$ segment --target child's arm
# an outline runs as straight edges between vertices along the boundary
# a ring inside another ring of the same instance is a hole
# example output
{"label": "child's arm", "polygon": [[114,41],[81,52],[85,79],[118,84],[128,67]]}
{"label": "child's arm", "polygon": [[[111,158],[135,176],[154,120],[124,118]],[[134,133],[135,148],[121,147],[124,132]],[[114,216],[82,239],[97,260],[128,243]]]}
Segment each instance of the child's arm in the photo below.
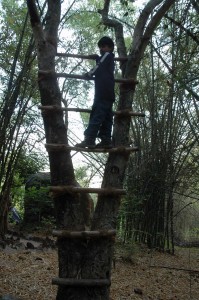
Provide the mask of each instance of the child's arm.
{"label": "child's arm", "polygon": [[[91,69],[91,70],[83,74],[84,77],[88,79],[93,77],[92,76],[90,73],[94,68]],[[97,62],[97,60],[99,57],[99,55],[97,54],[93,54],[88,56],[90,57],[88,58],[95,59]]]}
{"label": "child's arm", "polygon": [[94,68],[93,68],[88,72],[83,75],[87,78],[92,78],[95,73],[101,64],[103,64],[103,63],[107,57],[110,53],[108,52],[106,52],[98,62]]}

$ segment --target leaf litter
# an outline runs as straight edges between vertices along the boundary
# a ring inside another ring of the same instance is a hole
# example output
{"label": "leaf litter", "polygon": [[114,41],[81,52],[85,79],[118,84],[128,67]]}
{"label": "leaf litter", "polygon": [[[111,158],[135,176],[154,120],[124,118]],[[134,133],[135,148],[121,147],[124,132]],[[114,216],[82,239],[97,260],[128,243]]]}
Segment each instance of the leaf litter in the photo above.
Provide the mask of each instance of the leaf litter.
{"label": "leaf litter", "polygon": [[[121,245],[116,247],[115,259],[112,271],[112,282],[111,287],[110,300],[183,300],[199,300],[199,291],[198,287],[199,279],[199,248],[177,248],[174,256],[172,255],[155,251],[150,251],[144,247],[137,247],[136,252],[129,254]],[[14,251],[0,251],[0,296],[7,294],[17,297],[22,300],[47,300],[56,299],[56,295],[57,287],[51,284],[52,278],[57,276],[58,272],[58,261],[56,249],[31,250],[18,250]]]}

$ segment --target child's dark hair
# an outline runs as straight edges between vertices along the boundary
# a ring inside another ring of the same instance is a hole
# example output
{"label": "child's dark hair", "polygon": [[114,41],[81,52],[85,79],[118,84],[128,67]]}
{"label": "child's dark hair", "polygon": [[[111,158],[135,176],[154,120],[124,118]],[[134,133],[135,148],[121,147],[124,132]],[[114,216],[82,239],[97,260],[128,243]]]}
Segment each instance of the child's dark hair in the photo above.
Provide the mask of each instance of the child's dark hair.
{"label": "child's dark hair", "polygon": [[113,49],[114,49],[114,44],[113,40],[109,37],[107,36],[105,36],[101,38],[98,42],[98,47],[108,46]]}

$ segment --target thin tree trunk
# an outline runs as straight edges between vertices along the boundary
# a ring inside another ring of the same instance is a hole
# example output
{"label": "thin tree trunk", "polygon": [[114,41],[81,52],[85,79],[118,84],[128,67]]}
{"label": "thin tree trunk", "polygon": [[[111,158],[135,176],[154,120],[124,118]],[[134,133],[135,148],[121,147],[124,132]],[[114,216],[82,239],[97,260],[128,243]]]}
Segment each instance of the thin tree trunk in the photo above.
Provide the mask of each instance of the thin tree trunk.
{"label": "thin tree trunk", "polygon": [[[33,41],[30,37],[29,45],[26,52],[22,69],[18,75],[17,71],[18,67],[17,63],[19,59],[20,53],[23,43],[25,31],[28,20],[28,13],[25,19],[23,28],[15,52],[8,83],[3,102],[1,106],[0,125],[0,183],[1,187],[0,196],[0,235],[4,236],[7,229],[7,218],[10,195],[9,195],[11,188],[13,177],[14,169],[16,165],[16,161],[26,138],[23,134],[19,140],[19,130],[22,125],[23,119],[25,115],[29,98],[24,100],[25,96],[21,96],[19,101],[19,94],[27,89],[28,81],[24,83],[24,76],[30,73],[28,69],[33,61],[33,58],[29,56],[32,54],[33,46]],[[16,107],[18,104],[18,109],[16,113]]]}

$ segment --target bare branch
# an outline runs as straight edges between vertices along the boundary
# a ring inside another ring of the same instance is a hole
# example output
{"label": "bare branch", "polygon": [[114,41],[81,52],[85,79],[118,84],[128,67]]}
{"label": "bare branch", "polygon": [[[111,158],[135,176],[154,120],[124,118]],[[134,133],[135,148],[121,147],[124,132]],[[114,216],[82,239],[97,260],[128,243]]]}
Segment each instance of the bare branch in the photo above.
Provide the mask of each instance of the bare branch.
{"label": "bare branch", "polygon": [[143,38],[143,53],[145,49],[155,29],[161,20],[162,18],[176,0],[166,0],[164,4],[160,7],[147,26],[147,27],[144,33]]}
{"label": "bare branch", "polygon": [[109,27],[110,27],[114,28],[115,32],[116,41],[118,53],[120,57],[126,57],[127,55],[124,38],[123,30],[123,26],[119,21],[115,20],[109,18],[108,14],[109,12],[110,0],[104,0],[104,8],[98,11],[101,15],[103,24]]}
{"label": "bare branch", "polygon": [[176,25],[181,29],[189,36],[199,45],[199,40],[196,35],[193,34],[190,30],[185,28],[182,24],[182,23],[175,20],[167,15],[165,15],[166,18]]}
{"label": "bare branch", "polygon": [[34,0],[27,0],[27,5],[29,12],[30,16],[30,20],[31,24],[33,27],[36,26],[40,25],[40,20],[37,9],[36,5]]}
{"label": "bare branch", "polygon": [[58,28],[60,23],[61,5],[60,0],[48,1],[48,10],[46,16],[46,24],[45,29],[46,39],[55,46],[57,46],[57,40]]}
{"label": "bare branch", "polygon": [[139,18],[135,28],[134,33],[133,46],[137,44],[137,43],[139,44],[140,39],[143,35],[145,27],[149,17],[153,11],[154,8],[162,2],[162,0],[153,0],[149,1],[142,11]]}
{"label": "bare branch", "polygon": [[30,17],[30,20],[32,28],[34,35],[35,40],[38,42],[40,41],[41,42],[45,43],[45,39],[43,30],[39,15],[37,9],[36,5],[34,0],[27,0],[27,5]]}
{"label": "bare branch", "polygon": [[[171,6],[177,0],[164,0],[166,1],[158,0],[150,0],[143,10],[138,20],[137,24],[135,28],[132,46],[129,57],[129,63],[127,68],[133,78],[137,76],[137,70],[138,72],[140,62],[142,58],[144,52],[155,29],[161,20],[165,13],[169,10]],[[150,16],[158,5],[162,3],[163,2],[164,2],[160,7],[155,14],[151,19],[146,28],[146,24]]]}

